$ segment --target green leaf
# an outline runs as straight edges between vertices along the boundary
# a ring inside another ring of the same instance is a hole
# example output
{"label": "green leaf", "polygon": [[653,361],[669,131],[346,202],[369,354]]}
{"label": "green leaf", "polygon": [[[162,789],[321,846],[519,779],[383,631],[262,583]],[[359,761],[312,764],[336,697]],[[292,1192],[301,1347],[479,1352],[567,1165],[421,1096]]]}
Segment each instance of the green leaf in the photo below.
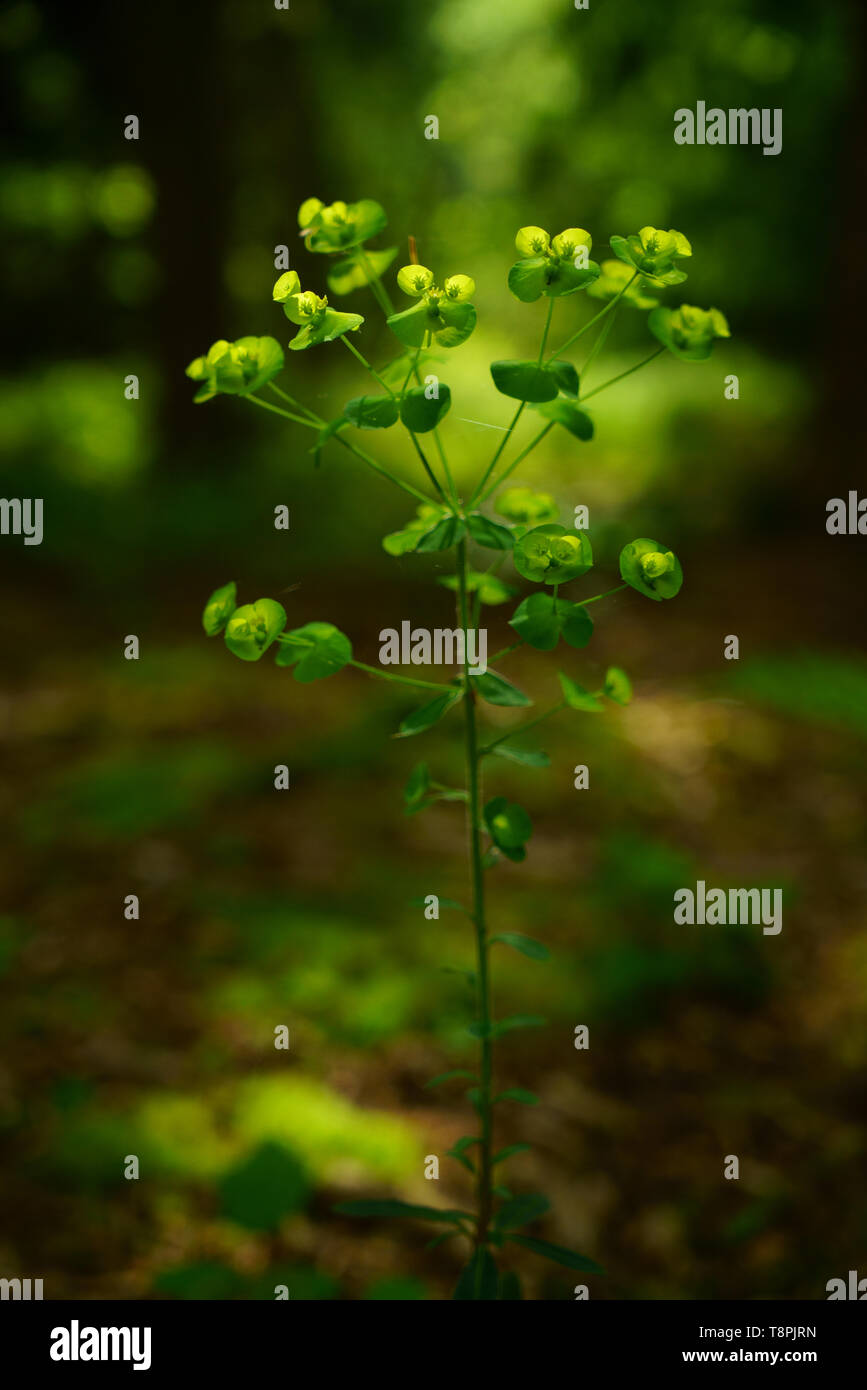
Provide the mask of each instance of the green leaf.
{"label": "green leaf", "polygon": [[227,1173],[220,1183],[219,1191],[222,1213],[227,1219],[252,1230],[275,1230],[287,1215],[306,1206],[312,1184],[306,1170],[292,1152],[276,1143],[266,1142]]}
{"label": "green leaf", "polygon": [[600,712],[604,708],[600,701],[583,687],[559,671],[558,676],[567,705],[574,710],[585,712]]}
{"label": "green leaf", "polygon": [[449,411],[451,403],[450,389],[444,382],[438,385],[439,398],[428,398],[426,393],[428,388],[422,386],[410,389],[406,392],[400,405],[400,420],[413,433],[424,433],[432,431]]}
{"label": "green leaf", "polygon": [[353,1200],[340,1203],[333,1208],[336,1213],[349,1216],[380,1218],[408,1218],[429,1221],[459,1224],[469,1214],[455,1209],[442,1209],[407,1203],[397,1200]]}
{"label": "green leaf", "polygon": [[520,1194],[505,1202],[496,1214],[494,1220],[495,1227],[501,1231],[510,1231],[525,1225],[541,1216],[551,1208],[547,1198],[540,1194]]}
{"label": "green leaf", "polygon": [[630,679],[622,669],[615,667],[610,667],[606,673],[604,685],[604,693],[612,700],[623,705],[629,704],[633,696],[633,689]]}
{"label": "green leaf", "polygon": [[547,285],[548,260],[545,256],[523,258],[512,265],[508,275],[508,286],[512,293],[522,302],[533,302],[541,296]]}
{"label": "green leaf", "polygon": [[229,618],[225,630],[225,642],[228,649],[240,659],[247,661],[258,661],[285,625],[286,619],[285,609],[276,601],[266,598],[236,608]]}
{"label": "green leaf", "polygon": [[560,391],[570,397],[577,398],[579,393],[579,376],[574,366],[567,361],[557,359],[547,364],[546,369],[556,378]]}
{"label": "green leaf", "polygon": [[547,1022],[543,1017],[532,1015],[513,1015],[494,1024],[491,1030],[491,1037],[495,1038],[512,1031],[544,1026]]}
{"label": "green leaf", "polygon": [[289,348],[296,351],[301,350],[333,340],[359,328],[364,321],[363,316],[337,311],[327,308],[324,313],[320,322],[303,327],[289,343]]}
{"label": "green leaf", "polygon": [[477,1080],[476,1075],[468,1071],[460,1069],[455,1069],[439,1074],[425,1084],[425,1089],[432,1089],[439,1085],[444,1083],[449,1080],[459,1078]]}
{"label": "green leaf", "polygon": [[494,1104],[504,1100],[510,1100],[522,1104],[530,1106],[536,1106],[539,1102],[539,1098],[535,1093],[524,1088],[511,1088],[498,1094],[494,1099]]}
{"label": "green leaf", "polygon": [[530,1150],[531,1145],[523,1142],[518,1142],[507,1146],[493,1155],[491,1160],[492,1166],[504,1161],[518,1153]]}
{"label": "green leaf", "polygon": [[460,689],[450,689],[416,709],[401,722],[396,737],[406,737],[415,735],[428,729],[444,717],[454,705],[462,699],[464,691]]}
{"label": "green leaf", "polygon": [[550,277],[545,293],[550,297],[559,297],[570,294],[587,287],[599,277],[602,268],[595,262],[589,259],[586,267],[578,267],[571,261],[561,261]]}
{"label": "green leaf", "polygon": [[453,1300],[496,1300],[498,1291],[498,1272],[492,1256],[486,1248],[482,1247],[474,1253],[461,1275],[453,1295]]}
{"label": "green leaf", "polygon": [[302,683],[309,683],[332,675],[344,668],[352,658],[352,645],[349,639],[332,624],[325,622],[312,622],[285,634],[289,640],[282,644],[276,658],[277,666],[295,666],[294,679]]}
{"label": "green leaf", "polygon": [[585,442],[593,439],[594,425],[590,416],[573,401],[558,399],[537,406],[538,413],[561,425],[577,438]]}
{"label": "green leaf", "polygon": [[470,536],[476,543],[485,548],[504,551],[512,548],[514,541],[514,537],[511,530],[493,521],[479,513],[471,513],[466,517],[467,529]]}
{"label": "green leaf", "polygon": [[397,422],[399,411],[399,402],[394,397],[380,396],[362,396],[348,401],[343,408],[343,416],[351,424],[358,428],[371,430],[389,428]]}
{"label": "green leaf", "polygon": [[526,707],[534,703],[531,699],[502,676],[492,671],[475,677],[471,677],[471,685],[486,702],[495,705],[509,707]]}
{"label": "green leaf", "polygon": [[[506,602],[513,597],[516,591],[513,587],[506,584],[493,573],[469,570],[466,577],[467,592],[477,592],[482,603],[493,606]],[[454,592],[459,591],[459,582],[456,574],[438,578],[438,583]]]}
{"label": "green leaf", "polygon": [[428,765],[423,762],[416,765],[412,771],[406,784],[403,795],[404,802],[407,807],[415,807],[423,800],[430,786],[430,776]]}
{"label": "green leaf", "polygon": [[452,348],[460,345],[470,337],[476,325],[477,315],[474,306],[469,303],[454,303],[445,298],[440,301],[439,309],[440,325],[435,331],[434,336],[438,345],[445,348]]}
{"label": "green leaf", "polygon": [[471,1173],[475,1173],[475,1166],[466,1156],[466,1150],[483,1141],[478,1136],[463,1136],[446,1152],[448,1156],[452,1157],[462,1164]]}
{"label": "green leaf", "polygon": [[222,630],[236,608],[237,585],[234,581],[216,589],[210,596],[202,613],[202,625],[205,632],[208,636],[218,635]]}
{"label": "green leaf", "polygon": [[508,360],[500,360],[491,364],[490,369],[495,386],[500,393],[516,400],[535,403],[550,401],[557,396],[559,388],[556,376],[534,361]]}
{"label": "green leaf", "polygon": [[394,556],[398,556],[414,550],[420,539],[431,532],[441,521],[449,515],[443,508],[424,502],[417,509],[417,515],[407,523],[405,527],[384,537],[382,543],[386,552]]}
{"label": "green leaf", "polygon": [[431,314],[425,301],[421,300],[408,309],[389,316],[386,324],[404,345],[411,347],[419,347],[423,346],[426,333],[434,328],[437,321],[435,316]]}
{"label": "green leaf", "polygon": [[504,1271],[500,1277],[497,1297],[499,1301],[519,1301],[523,1298],[521,1286],[518,1275],[511,1271]]}
{"label": "green leaf", "polygon": [[500,851],[515,862],[519,862],[525,858],[526,853],[524,846],[532,833],[532,822],[527,812],[518,804],[508,802],[505,797],[498,797],[489,801],[484,808],[483,815],[485,824],[494,843]]}
{"label": "green leaf", "polygon": [[551,1261],[572,1269],[584,1272],[601,1274],[605,1272],[593,1261],[566,1248],[533,1238],[519,1235],[509,1235],[508,1239]]}
{"label": "green leaf", "polygon": [[584,605],[540,592],[532,594],[519,605],[509,623],[526,643],[538,650],[553,650],[562,634],[569,645],[579,649],[586,646],[593,634],[593,623]]}
{"label": "green leaf", "polygon": [[336,262],[327,274],[327,282],[329,290],[338,295],[344,295],[366,286],[373,280],[381,277],[384,272],[397,256],[397,248],[389,248],[385,250],[366,250],[363,255],[368,265],[363,264],[357,254]]}
{"label": "green leaf", "polygon": [[321,451],[332,436],[336,435],[348,422],[342,414],[338,419],[333,420],[321,429],[313,446],[309,451],[314,457],[314,463],[317,468],[321,461]]}
{"label": "green leaf", "polygon": [[550,765],[550,756],[543,751],[518,748],[505,742],[496,745],[488,750],[492,754],[522,765],[530,767],[545,767]]}
{"label": "green leaf", "polygon": [[491,943],[500,942],[508,945],[527,957],[536,960],[543,961],[550,958],[549,949],[542,943],[530,937],[520,933],[506,932],[497,935],[491,938]]}
{"label": "green leaf", "polygon": [[463,520],[452,516],[447,516],[430,530],[421,536],[415,547],[416,553],[423,553],[447,550],[458,544],[463,537],[466,529]]}

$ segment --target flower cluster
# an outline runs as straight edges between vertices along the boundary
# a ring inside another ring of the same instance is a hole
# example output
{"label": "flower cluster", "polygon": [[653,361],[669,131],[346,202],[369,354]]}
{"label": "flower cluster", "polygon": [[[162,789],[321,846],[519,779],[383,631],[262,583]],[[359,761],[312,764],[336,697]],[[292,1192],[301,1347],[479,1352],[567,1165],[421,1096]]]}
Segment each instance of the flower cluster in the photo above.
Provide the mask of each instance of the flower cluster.
{"label": "flower cluster", "polygon": [[298,274],[294,271],[286,271],[275,283],[272,293],[273,300],[282,304],[286,317],[301,329],[289,343],[290,350],[300,350],[325,342],[331,341],[349,331],[357,330],[364,321],[361,315],[343,313],[330,309],[327,296],[319,296],[311,291],[302,291]]}
{"label": "flower cluster", "polygon": [[203,403],[218,394],[244,395],[255,391],[270,380],[284,367],[284,352],[275,338],[246,336],[235,341],[216,340],[205,355],[197,358],[186,367],[186,375],[196,382],[202,383],[194,398],[196,403]]}
{"label": "flower cluster", "polygon": [[683,234],[673,229],[664,231],[646,225],[637,234],[624,237],[613,235],[610,239],[611,248],[619,259],[644,275],[664,285],[671,285],[681,283],[688,278],[678,263],[692,256],[691,244]]}
{"label": "flower cluster", "polygon": [[510,269],[508,281],[510,289],[523,302],[533,302],[543,295],[552,297],[570,294],[591,284],[600,275],[600,267],[588,257],[593,244],[591,234],[582,228],[569,228],[553,237],[541,227],[529,226],[520,229],[514,240],[521,258]]}

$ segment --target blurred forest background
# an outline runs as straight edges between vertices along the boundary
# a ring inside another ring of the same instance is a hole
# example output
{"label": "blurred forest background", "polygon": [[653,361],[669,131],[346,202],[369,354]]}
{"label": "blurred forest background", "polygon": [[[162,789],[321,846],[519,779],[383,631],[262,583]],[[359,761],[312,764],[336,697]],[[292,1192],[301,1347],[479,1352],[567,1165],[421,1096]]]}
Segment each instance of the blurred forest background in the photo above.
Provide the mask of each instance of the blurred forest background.
{"label": "blurred forest background", "polygon": [[[536,824],[527,864],[491,873],[492,925],[543,938],[553,960],[536,966],[505,950],[496,960],[497,1012],[543,1013],[549,1025],[500,1045],[501,1079],[539,1093],[538,1107],[499,1106],[500,1141],[533,1143],[509,1168],[512,1186],[553,1197],[537,1234],[591,1254],[607,1271],[590,1282],[592,1298],[824,1298],[826,1280],[865,1265],[864,1113],[867,1100],[864,584],[857,539],[825,535],[825,502],[863,481],[864,149],[863,7],[838,0],[594,0],[586,13],[564,0],[294,0],[288,13],[263,0],[67,6],[14,0],[3,11],[2,286],[7,309],[0,411],[5,496],[45,498],[44,544],[4,536],[2,976],[0,1275],[44,1277],[46,1298],[268,1298],[282,1281],[297,1299],[449,1298],[463,1257],[454,1241],[425,1254],[428,1229],[340,1219],[335,1201],[376,1194],[463,1206],[469,1177],[447,1158],[433,1197],[422,1164],[473,1126],[459,1089],[423,1090],[429,1076],[467,1061],[470,1002],[446,966],[471,965],[471,936],[458,913],[428,923],[411,900],[429,892],[463,897],[461,808],[403,817],[400,788],[419,757],[460,776],[457,720],[408,745],[389,737],[413,702],[356,672],[304,688],[269,660],[247,667],[201,634],[200,610],[211,589],[235,577],[243,599],[282,597],[292,625],[326,617],[350,635],[361,660],[375,660],[380,627],[452,622],[436,556],[390,559],[379,544],[413,509],[338,448],[313,469],[307,434],[225,397],[195,408],[183,367],[219,336],[290,334],[272,295],[274,246],[288,242],[305,286],[323,290],[326,265],[295,239],[301,199],[378,199],[390,214],[383,247],[416,235],[423,264],[475,276],[480,327],[447,367],[455,402],[445,430],[461,478],[484,462],[511,410],[488,382],[488,361],[534,352],[542,311],[511,299],[505,279],[519,225],[590,227],[601,260],[609,234],[673,224],[694,242],[685,300],[725,310],[734,335],[702,366],[663,357],[599,401],[592,445],[555,431],[513,480],[553,490],[565,510],[590,505],[598,591],[615,583],[618,546],[635,535],[656,536],[679,552],[687,582],[675,603],[654,605],[629,591],[599,605],[588,652],[510,657],[504,670],[545,707],[560,663],[589,686],[613,659],[636,683],[632,707],[546,725],[547,771],[496,768],[496,789],[525,803]],[[695,882],[784,888],[784,931],[673,926],[672,892]],[[783,108],[783,151],[674,146],[673,110],[697,102]],[[335,344],[292,358],[292,391],[329,418],[368,384]],[[599,383],[650,350],[643,316],[622,312],[594,378]],[[523,1252],[509,1258],[531,1299],[570,1299],[576,1278]],[[365,352],[381,363],[397,350],[365,290],[340,304],[366,314]],[[558,341],[593,307],[580,295],[557,306]],[[509,640],[508,608],[489,609],[492,651]],[[394,434],[379,447],[409,477],[415,466]],[[273,766],[291,766],[292,792],[273,791]],[[571,788],[577,762],[592,767],[590,793]],[[121,659],[125,634],[139,634],[141,660]],[[291,532],[273,530],[276,504],[291,506]],[[126,894],[141,895],[141,921],[123,920]],[[272,1047],[277,1023],[291,1028],[290,1054]],[[740,1156],[740,1181],[722,1179],[725,1154]],[[591,1026],[590,1051],[572,1048],[577,1023]],[[123,1180],[125,1155],[140,1156],[141,1180]],[[722,659],[728,633],[740,636],[740,662]],[[138,143],[122,138],[128,113],[142,121]],[[722,397],[728,372],[740,375],[740,400]],[[123,398],[127,374],[141,377],[141,400]],[[425,115],[439,116],[440,140],[423,139]]]}

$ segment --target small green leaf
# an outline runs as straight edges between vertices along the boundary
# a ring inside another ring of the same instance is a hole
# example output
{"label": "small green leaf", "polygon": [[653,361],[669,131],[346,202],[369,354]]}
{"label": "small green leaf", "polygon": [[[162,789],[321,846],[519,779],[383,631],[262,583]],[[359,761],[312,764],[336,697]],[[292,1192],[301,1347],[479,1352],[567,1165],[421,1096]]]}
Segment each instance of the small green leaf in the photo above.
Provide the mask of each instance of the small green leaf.
{"label": "small green leaf", "polygon": [[494,705],[508,707],[528,707],[534,702],[525,694],[499,674],[490,671],[476,677],[471,677],[471,685],[486,702]]}
{"label": "small green leaf", "polygon": [[465,1070],[459,1069],[455,1069],[439,1074],[425,1084],[425,1089],[431,1089],[452,1079],[461,1078],[474,1080],[478,1079],[475,1074]]}
{"label": "small green leaf", "polygon": [[494,1024],[491,1030],[491,1037],[495,1038],[513,1031],[544,1026],[547,1022],[544,1018],[533,1015],[513,1015]]}
{"label": "small green leaf", "polygon": [[494,1223],[497,1229],[503,1231],[510,1231],[525,1225],[541,1216],[550,1209],[550,1202],[541,1194],[520,1194],[505,1202],[494,1217]]}
{"label": "small green leaf", "polygon": [[[477,592],[482,603],[491,606],[502,604],[514,596],[516,590],[502,581],[498,576],[488,572],[471,570],[467,572],[466,585],[468,592]],[[460,590],[457,575],[449,575],[438,578],[438,583],[454,592]]]}
{"label": "small green leaf", "polygon": [[530,767],[545,767],[550,765],[550,756],[542,750],[532,750],[519,748],[504,742],[497,745],[487,750],[492,754],[522,765]]}
{"label": "small green leaf", "polygon": [[434,429],[449,411],[451,404],[450,388],[444,383],[438,383],[438,397],[429,398],[427,394],[428,388],[422,386],[409,389],[405,394],[400,405],[400,419],[407,429],[416,434],[429,432]]}
{"label": "small green leaf", "polygon": [[404,345],[412,347],[422,347],[426,335],[436,325],[436,318],[430,314],[427,304],[423,299],[408,309],[390,316],[387,320],[387,325]]}
{"label": "small green leaf", "polygon": [[416,709],[401,722],[396,737],[406,737],[415,735],[428,729],[444,717],[454,705],[462,699],[464,691],[460,689],[450,689]]}
{"label": "small green leaf", "polygon": [[497,935],[491,938],[491,943],[500,942],[508,945],[529,958],[541,961],[549,959],[550,955],[549,949],[542,943],[533,938],[520,933],[506,932]]}
{"label": "small green leaf", "polygon": [[537,406],[537,411],[546,418],[560,424],[576,437],[585,442],[593,439],[594,425],[591,417],[572,400],[557,399]]}
{"label": "small green leaf", "polygon": [[561,261],[550,276],[545,293],[552,298],[571,294],[592,284],[600,276],[601,268],[595,261],[588,260],[586,267],[578,267],[571,261]]}
{"label": "small green leaf", "polygon": [[520,1301],[523,1297],[519,1276],[510,1270],[502,1273],[500,1277],[497,1297],[499,1301]]}
{"label": "small green leaf", "polygon": [[362,396],[348,401],[343,408],[344,418],[351,424],[360,429],[372,430],[389,428],[397,422],[399,411],[399,403],[396,398],[384,396]]}
{"label": "small green leaf", "polygon": [[522,1152],[529,1151],[531,1147],[529,1143],[519,1142],[507,1146],[493,1155],[491,1160],[492,1166],[504,1161]]}
{"label": "small green leaf", "polygon": [[593,623],[584,605],[541,592],[529,595],[518,607],[509,623],[524,641],[538,650],[553,650],[561,635],[572,647],[581,648],[587,645],[593,633]]}
{"label": "small green leaf", "polygon": [[490,369],[495,386],[500,393],[516,400],[535,403],[551,401],[557,396],[559,388],[556,376],[534,361],[508,360],[500,360],[491,364]]}
{"label": "small green leaf", "polygon": [[600,701],[583,687],[562,673],[557,672],[567,706],[575,710],[585,712],[600,712],[604,708]]}
{"label": "small green leaf", "polygon": [[615,667],[610,667],[606,673],[604,684],[604,693],[612,700],[622,705],[629,704],[633,696],[633,689],[630,679],[622,669]]}
{"label": "small green leaf", "polygon": [[363,316],[336,311],[328,308],[317,325],[305,325],[289,343],[289,348],[296,351],[301,350],[333,340],[359,328],[364,321]]}
{"label": "small green leaf", "polygon": [[294,679],[302,683],[309,683],[332,675],[344,668],[352,658],[352,645],[349,639],[332,624],[325,622],[312,622],[285,634],[288,640],[281,644],[275,661],[278,666],[295,666]]}
{"label": "small green leaf", "polygon": [[215,590],[210,596],[203,611],[202,618],[203,629],[208,636],[218,635],[222,630],[236,608],[237,587],[234,581]]}
{"label": "small green leaf", "polygon": [[547,284],[548,259],[542,255],[520,259],[512,266],[508,275],[508,286],[512,293],[522,302],[534,302],[541,296]]}
{"label": "small green leaf", "polygon": [[683,572],[677,557],[654,540],[643,537],[630,542],[622,550],[620,556],[620,573],[625,582],[644,595],[657,601],[673,598],[679,592],[683,582]]}
{"label": "small green leaf", "polygon": [[577,398],[579,394],[579,376],[573,365],[566,360],[554,360],[547,364],[546,368],[556,379],[560,390],[566,395],[573,398]]}
{"label": "small green leaf", "polygon": [[452,302],[443,297],[439,306],[439,326],[435,328],[434,336],[438,345],[445,348],[452,348],[460,345],[470,337],[477,323],[476,310],[472,304],[464,302]]}
{"label": "small green leaf", "polygon": [[453,1300],[496,1300],[498,1291],[498,1272],[492,1256],[486,1248],[482,1247],[476,1251],[463,1271],[453,1294]]}
{"label": "small green leaf", "polygon": [[471,537],[478,545],[489,549],[505,551],[512,548],[514,541],[514,536],[511,530],[493,521],[479,513],[473,513],[468,515],[466,519],[468,532]]}
{"label": "small green leaf", "polygon": [[465,534],[465,525],[463,520],[449,515],[421,537],[415,547],[416,553],[423,553],[446,550],[458,544]]}
{"label": "small green leaf", "polygon": [[[539,1098],[535,1093],[524,1088],[511,1088],[498,1094],[494,1099],[494,1104],[507,1099],[530,1107],[539,1104]],[[512,1147],[512,1151],[528,1146],[517,1145]]]}
{"label": "small green leaf", "polygon": [[423,800],[430,786],[430,774],[427,764],[423,762],[416,765],[411,773],[404,789],[403,798],[407,807],[415,807]]}
{"label": "small green leaf", "polygon": [[461,1220],[468,1217],[468,1213],[452,1209],[442,1209],[407,1203],[396,1200],[377,1200],[353,1200],[340,1203],[334,1207],[334,1211],[341,1215],[376,1218],[408,1218],[421,1220],[459,1224]]}
{"label": "small green leaf", "polygon": [[508,1239],[551,1261],[569,1268],[585,1272],[601,1274],[605,1272],[593,1261],[566,1248],[555,1245],[548,1242],[529,1237],[517,1235],[510,1235]]}
{"label": "small green leaf", "polygon": [[383,250],[365,250],[363,262],[357,254],[336,262],[326,275],[329,290],[338,295],[344,295],[366,286],[373,280],[380,278],[397,255],[397,248],[390,248]]}

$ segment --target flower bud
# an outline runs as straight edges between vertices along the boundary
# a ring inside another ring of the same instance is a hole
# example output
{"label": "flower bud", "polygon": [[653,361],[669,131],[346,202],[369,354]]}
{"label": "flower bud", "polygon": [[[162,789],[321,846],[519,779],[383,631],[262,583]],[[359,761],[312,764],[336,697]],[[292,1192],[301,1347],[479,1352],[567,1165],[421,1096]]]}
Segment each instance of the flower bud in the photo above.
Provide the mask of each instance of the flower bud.
{"label": "flower bud", "polygon": [[206,603],[202,616],[202,623],[204,630],[208,636],[217,635],[223,628],[235,610],[236,604],[236,585],[234,581],[214,591]]}
{"label": "flower bud", "polygon": [[474,280],[468,276],[460,274],[446,278],[444,285],[445,294],[448,298],[456,302],[465,302],[471,299],[476,289]]}
{"label": "flower bud", "polygon": [[517,234],[515,240],[516,247],[521,256],[528,257],[543,255],[548,251],[550,244],[549,234],[543,229],[535,226],[528,226],[520,229]]}
{"label": "flower bud", "polygon": [[403,292],[412,297],[418,298],[433,285],[434,279],[433,272],[423,266],[417,265],[404,266],[398,273],[397,278],[398,285]]}
{"label": "flower bud", "polygon": [[261,599],[253,603],[236,608],[228,620],[225,633],[225,641],[229,650],[240,659],[248,661],[258,660],[272,643],[286,622],[286,613],[282,606],[272,599]]}
{"label": "flower bud", "polygon": [[669,572],[673,567],[674,557],[671,552],[664,553],[657,551],[653,551],[641,556],[640,563],[642,573],[647,580],[654,580]]}

